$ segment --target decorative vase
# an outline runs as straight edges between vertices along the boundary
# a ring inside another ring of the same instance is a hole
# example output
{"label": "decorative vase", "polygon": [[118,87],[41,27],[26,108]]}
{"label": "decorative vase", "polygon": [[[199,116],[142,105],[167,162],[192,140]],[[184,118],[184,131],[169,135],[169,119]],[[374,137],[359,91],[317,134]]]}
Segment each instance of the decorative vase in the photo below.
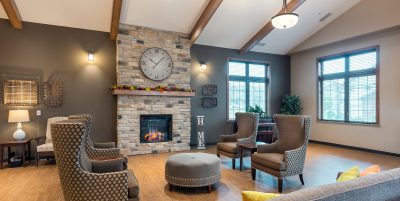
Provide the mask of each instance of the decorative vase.
{"label": "decorative vase", "polygon": [[18,141],[19,140],[24,140],[26,136],[26,134],[22,129],[22,125],[19,121],[19,123],[17,123],[17,129],[13,134],[13,138]]}

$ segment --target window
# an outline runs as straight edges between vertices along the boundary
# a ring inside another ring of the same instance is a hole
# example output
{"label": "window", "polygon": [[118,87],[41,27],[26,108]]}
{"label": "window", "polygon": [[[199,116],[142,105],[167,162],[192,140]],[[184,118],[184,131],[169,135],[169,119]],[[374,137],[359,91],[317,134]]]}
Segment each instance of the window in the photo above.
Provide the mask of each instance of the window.
{"label": "window", "polygon": [[318,112],[320,120],[342,122],[369,124],[378,124],[378,107],[377,103],[378,97],[377,79],[378,69],[378,47],[374,47],[333,56],[330,56],[318,59],[318,97],[319,103]]}
{"label": "window", "polygon": [[259,105],[264,111],[268,113],[267,108],[267,96],[268,74],[268,64],[262,63],[231,60],[228,63],[228,114],[229,121],[235,119],[235,112],[245,112],[251,106]]}

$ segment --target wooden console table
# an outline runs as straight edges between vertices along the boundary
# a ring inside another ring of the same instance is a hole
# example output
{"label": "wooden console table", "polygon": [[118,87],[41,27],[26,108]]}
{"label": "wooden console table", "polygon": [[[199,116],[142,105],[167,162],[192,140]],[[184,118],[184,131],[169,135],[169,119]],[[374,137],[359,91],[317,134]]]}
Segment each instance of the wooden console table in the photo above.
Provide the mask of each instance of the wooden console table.
{"label": "wooden console table", "polygon": [[30,164],[31,156],[31,142],[32,138],[28,138],[28,139],[17,141],[16,140],[0,141],[0,169],[3,169],[3,154],[4,148],[8,147],[7,148],[8,158],[8,162],[10,165],[10,153],[11,147],[23,147],[22,160],[22,165],[26,164],[25,163],[26,157],[26,151],[28,154],[28,159]]}

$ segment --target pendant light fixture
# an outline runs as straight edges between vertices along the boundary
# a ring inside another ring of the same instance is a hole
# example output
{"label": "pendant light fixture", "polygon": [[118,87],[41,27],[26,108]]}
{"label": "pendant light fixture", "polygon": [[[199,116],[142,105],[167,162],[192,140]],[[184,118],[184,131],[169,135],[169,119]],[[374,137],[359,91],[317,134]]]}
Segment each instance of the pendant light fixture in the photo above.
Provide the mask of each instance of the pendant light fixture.
{"label": "pendant light fixture", "polygon": [[295,13],[288,13],[287,10],[287,1],[285,0],[283,0],[283,8],[284,12],[276,15],[271,19],[272,25],[276,28],[281,29],[285,29],[290,28],[296,25],[298,21],[299,17],[299,15]]}

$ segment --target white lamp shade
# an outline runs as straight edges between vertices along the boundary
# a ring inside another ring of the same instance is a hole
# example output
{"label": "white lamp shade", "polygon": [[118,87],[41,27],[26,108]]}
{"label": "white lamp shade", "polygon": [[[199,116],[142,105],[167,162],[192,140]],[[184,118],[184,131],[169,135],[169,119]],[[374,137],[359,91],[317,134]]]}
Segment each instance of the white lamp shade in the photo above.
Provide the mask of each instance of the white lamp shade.
{"label": "white lamp shade", "polygon": [[9,114],[8,122],[12,123],[21,122],[28,122],[30,121],[29,117],[29,113],[28,110],[11,110],[10,109]]}
{"label": "white lamp shade", "polygon": [[272,24],[275,28],[282,29],[290,28],[296,25],[299,19],[299,17],[297,14],[293,13],[281,13],[283,14],[279,14],[273,17],[271,21],[272,23]]}

